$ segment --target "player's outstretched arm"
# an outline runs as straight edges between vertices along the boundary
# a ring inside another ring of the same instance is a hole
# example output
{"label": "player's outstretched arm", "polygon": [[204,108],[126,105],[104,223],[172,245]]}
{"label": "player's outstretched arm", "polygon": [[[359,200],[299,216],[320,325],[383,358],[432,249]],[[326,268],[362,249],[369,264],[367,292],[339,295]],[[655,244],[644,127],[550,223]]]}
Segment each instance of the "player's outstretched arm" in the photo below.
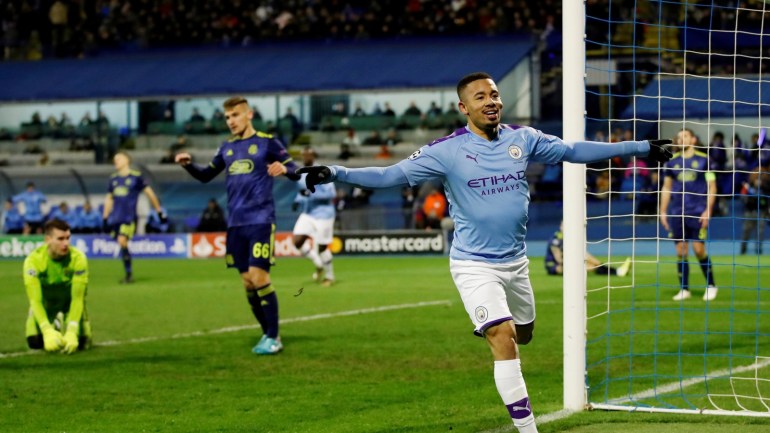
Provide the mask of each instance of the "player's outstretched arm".
{"label": "player's outstretched arm", "polygon": [[319,166],[303,167],[297,170],[297,174],[307,174],[306,179],[306,185],[311,192],[315,192],[315,185],[337,181],[355,185],[367,188],[385,188],[409,184],[408,180],[402,169],[396,165],[392,165],[387,167],[369,167],[365,168],[351,169],[341,166]]}
{"label": "player's outstretched arm", "polygon": [[600,161],[620,156],[632,156],[647,157],[658,162],[663,163],[669,160],[673,155],[665,146],[671,143],[671,140],[660,139],[660,140],[626,141],[615,143],[594,142],[590,141],[576,142],[565,142],[567,149],[562,160],[569,162],[578,163],[588,163]]}

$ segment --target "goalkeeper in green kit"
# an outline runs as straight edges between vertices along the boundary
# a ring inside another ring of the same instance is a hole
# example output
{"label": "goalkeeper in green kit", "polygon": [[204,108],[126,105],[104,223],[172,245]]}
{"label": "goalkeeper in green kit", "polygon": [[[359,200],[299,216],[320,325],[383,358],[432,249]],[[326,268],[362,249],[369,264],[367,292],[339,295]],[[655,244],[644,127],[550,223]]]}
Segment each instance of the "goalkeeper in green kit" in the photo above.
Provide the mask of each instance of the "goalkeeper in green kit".
{"label": "goalkeeper in green kit", "polygon": [[58,351],[67,354],[90,347],[91,333],[85,302],[88,279],[88,266],[85,254],[70,245],[70,226],[62,220],[54,219],[44,224],[45,244],[32,251],[24,261],[23,270],[24,283],[30,305],[30,309],[26,324],[26,335],[28,346],[32,349],[44,349],[49,352]]}

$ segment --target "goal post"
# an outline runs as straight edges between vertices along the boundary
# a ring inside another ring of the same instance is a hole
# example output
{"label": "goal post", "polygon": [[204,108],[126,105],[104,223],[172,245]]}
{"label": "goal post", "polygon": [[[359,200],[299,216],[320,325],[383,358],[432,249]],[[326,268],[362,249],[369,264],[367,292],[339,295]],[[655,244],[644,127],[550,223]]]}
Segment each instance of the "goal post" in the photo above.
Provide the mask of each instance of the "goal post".
{"label": "goal post", "polygon": [[[573,218],[563,218],[564,250],[563,291],[563,327],[564,331],[563,346],[563,403],[565,409],[577,411],[583,409],[586,403],[585,375],[586,359],[585,354],[586,336],[585,332],[586,308],[586,275],[583,257],[585,252],[585,165],[581,164],[564,163],[563,180],[564,214]],[[567,141],[585,140],[585,82],[584,5],[582,0],[563,0],[563,139]],[[573,17],[579,19],[567,19]]]}
{"label": "goal post", "polygon": [[[770,56],[770,1],[709,2],[636,0],[633,4],[619,0],[586,3],[582,0],[563,0],[563,138],[568,141],[673,138],[685,128],[698,138],[696,149],[707,162],[706,168],[683,166],[677,180],[683,183],[683,198],[703,195],[687,189],[692,176],[707,175],[718,183],[717,202],[702,239],[710,261],[698,261],[691,245],[687,256],[681,258],[660,222],[660,191],[667,172],[641,158],[586,165],[564,163],[563,402],[565,410],[599,409],[628,411],[770,417],[770,254],[770,248],[761,236],[770,221],[770,138],[765,135],[770,123]],[[634,265],[628,276],[587,272],[585,259],[589,252],[608,268],[618,267],[628,257]],[[675,300],[684,269],[688,269],[692,299]],[[707,270],[712,270],[719,289],[717,299],[705,300]],[[725,142],[719,145],[716,133],[722,133]],[[723,151],[727,161],[718,161],[718,152]]]}

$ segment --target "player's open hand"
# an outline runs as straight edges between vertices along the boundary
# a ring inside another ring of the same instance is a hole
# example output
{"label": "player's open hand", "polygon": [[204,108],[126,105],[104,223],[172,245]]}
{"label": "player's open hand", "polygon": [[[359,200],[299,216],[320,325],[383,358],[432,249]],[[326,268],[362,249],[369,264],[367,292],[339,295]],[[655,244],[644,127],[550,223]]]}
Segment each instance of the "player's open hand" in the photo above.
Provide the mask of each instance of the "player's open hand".
{"label": "player's open hand", "polygon": [[325,166],[310,166],[308,167],[301,167],[295,172],[298,174],[306,174],[305,182],[307,187],[311,192],[315,192],[315,185],[327,183],[332,180],[332,174],[330,169]]}
{"label": "player's open hand", "polygon": [[184,166],[189,164],[192,162],[192,158],[190,154],[186,152],[182,152],[175,155],[175,163]]}
{"label": "player's open hand", "polygon": [[673,156],[672,152],[665,147],[673,142],[667,139],[657,139],[655,140],[648,140],[650,146],[650,150],[648,156],[651,160],[661,163],[664,163],[670,160]]}

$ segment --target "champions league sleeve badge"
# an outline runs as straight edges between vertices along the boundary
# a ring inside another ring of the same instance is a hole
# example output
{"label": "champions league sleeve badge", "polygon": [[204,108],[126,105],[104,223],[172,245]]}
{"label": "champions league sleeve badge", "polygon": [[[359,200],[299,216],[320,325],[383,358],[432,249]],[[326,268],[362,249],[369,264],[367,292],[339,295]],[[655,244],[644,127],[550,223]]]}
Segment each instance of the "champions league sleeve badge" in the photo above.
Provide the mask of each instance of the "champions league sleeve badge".
{"label": "champions league sleeve badge", "polygon": [[414,160],[420,156],[423,150],[419,149],[414,152],[408,157],[408,160]]}

